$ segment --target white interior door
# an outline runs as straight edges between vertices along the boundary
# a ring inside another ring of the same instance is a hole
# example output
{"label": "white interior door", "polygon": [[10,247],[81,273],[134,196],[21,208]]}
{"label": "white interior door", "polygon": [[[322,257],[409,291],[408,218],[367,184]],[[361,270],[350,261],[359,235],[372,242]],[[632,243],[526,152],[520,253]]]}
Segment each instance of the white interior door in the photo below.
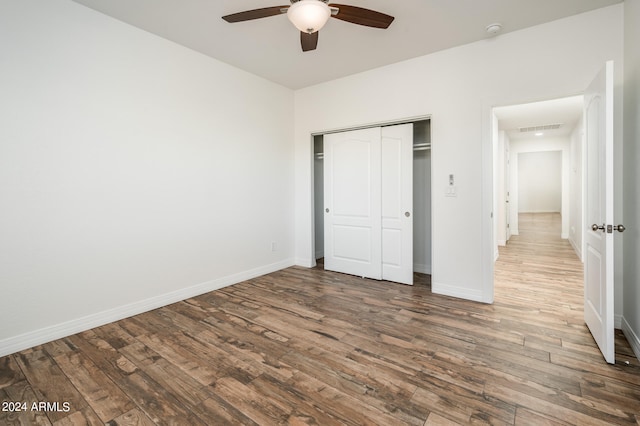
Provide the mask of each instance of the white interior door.
{"label": "white interior door", "polygon": [[380,127],[324,135],[324,181],[325,233],[325,269],[376,279],[382,279],[381,210],[381,140]]}
{"label": "white interior door", "polygon": [[382,188],[381,198],[382,202],[382,279],[407,284],[413,284],[413,125],[409,124],[399,125],[381,128],[381,170],[382,176],[381,180]]}
{"label": "white interior door", "polygon": [[585,93],[586,183],[585,197],[586,219],[584,270],[584,309],[585,321],[607,362],[615,363],[614,326],[613,226],[613,62],[609,61],[591,84]]}

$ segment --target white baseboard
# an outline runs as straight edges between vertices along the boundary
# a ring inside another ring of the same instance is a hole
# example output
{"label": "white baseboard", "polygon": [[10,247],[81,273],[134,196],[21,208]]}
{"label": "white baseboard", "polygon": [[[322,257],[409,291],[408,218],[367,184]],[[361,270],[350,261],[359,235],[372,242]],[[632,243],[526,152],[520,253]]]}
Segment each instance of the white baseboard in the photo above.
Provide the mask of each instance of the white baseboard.
{"label": "white baseboard", "polygon": [[561,233],[561,239],[568,239],[569,237],[570,236],[566,233]]}
{"label": "white baseboard", "polygon": [[486,303],[480,290],[473,290],[466,288],[448,285],[440,283],[432,282],[432,293],[448,296],[479,302]]}
{"label": "white baseboard", "polygon": [[76,319],[11,337],[0,341],[0,357],[7,355],[103,325],[155,309],[231,285],[292,266],[294,263],[292,259],[285,260],[209,281],[189,287],[143,300]]}
{"label": "white baseboard", "polygon": [[422,264],[414,263],[414,272],[425,274],[429,274],[429,276],[432,272],[432,268],[431,265]]}
{"label": "white baseboard", "polygon": [[506,246],[506,240],[497,240],[497,245],[500,246]]}
{"label": "white baseboard", "polygon": [[632,328],[629,324],[624,317],[622,317],[621,324],[621,328],[634,353],[640,362],[640,338],[636,332]]}

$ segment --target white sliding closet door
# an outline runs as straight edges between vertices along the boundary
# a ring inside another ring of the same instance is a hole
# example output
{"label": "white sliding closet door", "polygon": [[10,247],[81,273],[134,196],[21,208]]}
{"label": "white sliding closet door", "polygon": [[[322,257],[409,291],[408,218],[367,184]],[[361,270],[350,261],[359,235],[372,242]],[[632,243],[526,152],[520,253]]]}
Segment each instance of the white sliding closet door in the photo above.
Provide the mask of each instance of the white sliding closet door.
{"label": "white sliding closet door", "polygon": [[409,284],[413,283],[413,226],[412,207],[413,125],[406,125],[372,128],[325,135],[324,140],[325,269],[376,279],[383,279]]}
{"label": "white sliding closet door", "polygon": [[413,125],[409,124],[399,125],[381,128],[381,140],[382,206],[381,210],[382,220],[382,279],[413,285]]}
{"label": "white sliding closet door", "polygon": [[325,217],[325,269],[376,279],[382,279],[381,252],[381,194],[380,127],[360,130],[324,135],[324,195]]}

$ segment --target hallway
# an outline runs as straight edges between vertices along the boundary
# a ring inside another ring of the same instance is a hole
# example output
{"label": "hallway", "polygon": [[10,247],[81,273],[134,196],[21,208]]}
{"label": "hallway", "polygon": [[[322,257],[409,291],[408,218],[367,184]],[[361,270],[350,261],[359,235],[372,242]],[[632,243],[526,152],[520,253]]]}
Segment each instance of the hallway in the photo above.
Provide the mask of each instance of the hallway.
{"label": "hallway", "polygon": [[519,215],[519,235],[512,236],[507,245],[499,248],[500,254],[495,266],[495,299],[501,302],[526,303],[530,306],[539,308],[553,306],[559,309],[570,323],[582,323],[583,297],[583,266],[569,242],[560,238],[561,218],[559,213],[528,213]]}

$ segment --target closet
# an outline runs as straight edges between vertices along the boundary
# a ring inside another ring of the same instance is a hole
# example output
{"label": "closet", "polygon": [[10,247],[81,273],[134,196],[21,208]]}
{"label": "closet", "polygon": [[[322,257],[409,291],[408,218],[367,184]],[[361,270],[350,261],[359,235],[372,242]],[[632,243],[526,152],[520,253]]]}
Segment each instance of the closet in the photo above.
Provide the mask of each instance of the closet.
{"label": "closet", "polygon": [[[430,121],[426,119],[404,124],[314,136],[314,221],[315,257],[327,269],[372,278],[411,284],[414,272],[431,274],[431,154]],[[336,215],[331,217],[333,202],[338,202]],[[325,184],[334,186],[325,195]],[[325,243],[325,234],[329,234],[326,241],[332,241],[331,245]],[[327,218],[332,229],[325,228]],[[327,153],[330,157],[326,167],[325,162]],[[335,141],[324,144],[327,139]]]}
{"label": "closet", "polygon": [[369,128],[325,135],[324,140],[324,215],[325,269],[376,279],[381,279],[409,284],[413,284],[413,225],[412,208],[413,162],[412,158],[413,128],[411,124]]}

